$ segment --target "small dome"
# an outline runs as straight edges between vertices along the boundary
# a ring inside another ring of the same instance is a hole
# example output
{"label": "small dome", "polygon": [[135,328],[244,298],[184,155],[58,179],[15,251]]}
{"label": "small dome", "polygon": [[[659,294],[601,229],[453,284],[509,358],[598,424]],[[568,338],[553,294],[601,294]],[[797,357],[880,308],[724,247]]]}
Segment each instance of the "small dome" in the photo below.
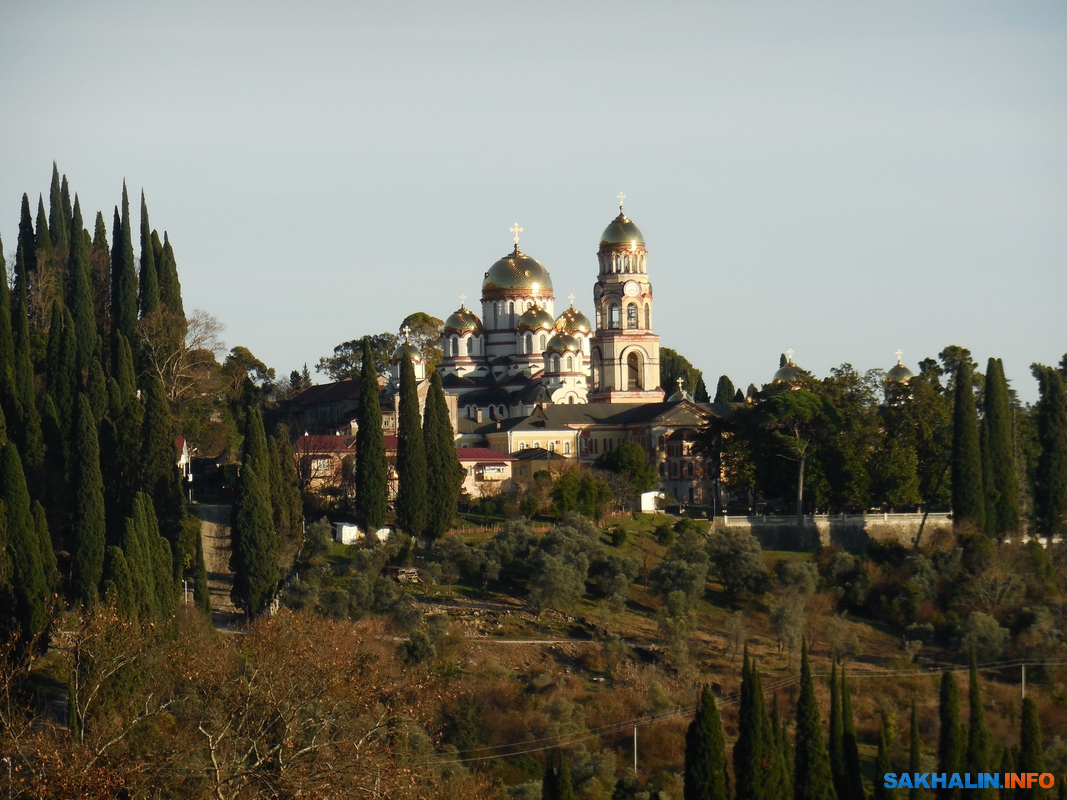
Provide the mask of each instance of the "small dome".
{"label": "small dome", "polygon": [[557,333],[550,338],[545,349],[546,352],[553,351],[561,353],[570,352],[581,353],[581,347],[579,341],[574,337],[565,333]]}
{"label": "small dome", "polygon": [[907,384],[915,375],[903,363],[898,360],[898,363],[887,372],[885,381],[889,383]]}
{"label": "small dome", "polygon": [[798,381],[804,371],[793,362],[791,357],[787,364],[776,371],[771,383],[787,383],[791,384]]}
{"label": "small dome", "polygon": [[548,330],[553,328],[553,320],[550,314],[539,306],[534,305],[519,317],[517,324],[518,329],[528,329],[532,330],[543,329]]}
{"label": "small dome", "polygon": [[564,311],[557,319],[555,323],[556,330],[561,332],[570,334],[577,333],[590,334],[592,330],[591,322],[585,314],[575,308],[572,304],[569,308]]}
{"label": "small dome", "polygon": [[399,345],[394,351],[391,358],[394,362],[402,360],[406,354],[411,358],[412,362],[421,361],[423,357],[421,351],[416,345],[406,342]]}
{"label": "small dome", "polygon": [[668,398],[667,402],[679,402],[684,401],[694,402],[692,395],[683,388],[684,381],[680,376],[677,380],[678,390]]}
{"label": "small dome", "polygon": [[463,306],[447,318],[443,326],[445,332],[463,333],[470,332],[481,334],[482,330],[482,323],[476,314]]}
{"label": "small dome", "polygon": [[621,212],[605,229],[601,238],[601,245],[628,245],[635,243],[644,246],[643,236],[637,226]]}
{"label": "small dome", "polygon": [[536,285],[537,291],[551,295],[552,285],[548,271],[536,260],[522,253],[516,244],[513,252],[493,264],[485,274],[482,287],[483,292],[525,290],[522,294],[528,294]]}

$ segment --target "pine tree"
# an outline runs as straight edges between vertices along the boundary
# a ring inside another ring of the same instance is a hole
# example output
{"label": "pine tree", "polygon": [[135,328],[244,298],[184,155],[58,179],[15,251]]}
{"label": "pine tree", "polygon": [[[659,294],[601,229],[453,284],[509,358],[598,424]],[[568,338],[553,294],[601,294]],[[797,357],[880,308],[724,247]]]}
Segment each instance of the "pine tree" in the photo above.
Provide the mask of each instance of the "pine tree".
{"label": "pine tree", "polygon": [[405,354],[401,363],[397,461],[398,487],[396,502],[397,522],[401,529],[414,536],[420,536],[426,528],[427,478],[427,468],[415,374],[410,356]]}
{"label": "pine tree", "polygon": [[96,424],[88,400],[83,393],[77,397],[71,467],[74,502],[73,527],[73,565],[71,595],[75,602],[90,606],[96,602],[103,571],[106,532],[103,489]]}
{"label": "pine tree", "polygon": [[[1016,770],[1021,773],[1045,773],[1041,727],[1037,706],[1032,697],[1025,697],[1022,705],[1020,746]],[[1032,787],[1016,790],[1016,800],[1044,800],[1049,794],[1035,783]],[[1064,780],[1064,776],[1058,776],[1057,780]]]}
{"label": "pine tree", "polygon": [[139,310],[142,317],[146,316],[159,309],[160,299],[154,251],[151,240],[151,231],[144,193],[142,189],[141,199],[140,238],[141,249],[140,254],[140,271],[138,284],[139,290]]}
{"label": "pine tree", "polygon": [[846,796],[845,789],[842,739],[843,731],[841,700],[837,678],[837,663],[834,657],[832,664],[830,683],[830,705],[829,738],[828,752],[835,791],[840,798]]}
{"label": "pine tree", "polygon": [[793,784],[795,800],[836,800],[830,761],[823,739],[819,710],[805,641],[802,646],[800,694],[797,702]]}
{"label": "pine tree", "polygon": [[733,752],[734,773],[736,784],[735,795],[738,800],[763,800],[766,796],[766,767],[768,751],[774,744],[765,740],[766,726],[766,712],[761,689],[757,688],[758,675],[755,665],[750,662],[746,645],[743,656],[738,723],[738,736]]}
{"label": "pine tree", "polygon": [[377,376],[369,336],[363,339],[362,367],[360,378],[360,394],[356,443],[356,515],[365,525],[369,535],[383,526],[386,520],[388,497],[388,467],[385,450]]}
{"label": "pine tree", "polygon": [[173,248],[165,231],[161,258],[157,266],[160,301],[173,313],[185,317],[180,284]]}
{"label": "pine tree", "polygon": [[90,271],[88,234],[84,229],[80,201],[76,195],[74,203],[74,217],[69,243],[69,256],[67,264],[67,288],[66,303],[73,320],[76,349],[76,369],[80,373],[88,370],[97,339],[96,321],[93,300],[93,293]]}
{"label": "pine tree", "polygon": [[6,514],[8,551],[11,563],[11,584],[14,595],[14,621],[24,641],[43,633],[48,625],[49,592],[39,545],[39,538],[32,512],[30,498],[19,453],[14,443],[8,442],[0,451],[0,502],[4,503]]}
{"label": "pine tree", "polygon": [[[991,766],[992,746],[991,734],[985,724],[984,711],[974,649],[972,647],[969,683],[969,718],[967,746],[964,764],[965,771],[976,773],[989,770]],[[992,797],[992,791],[983,788],[977,790],[979,798]]]}
{"label": "pine tree", "polygon": [[[922,773],[921,762],[921,744],[917,709],[914,699],[911,704],[911,715],[909,749],[909,771],[915,774]],[[919,800],[921,793],[920,789],[916,788],[911,788],[908,794],[909,800]]]}
{"label": "pine tree", "polygon": [[424,411],[423,432],[427,469],[427,515],[426,534],[434,539],[438,538],[450,529],[455,515],[463,475],[455,448],[453,431],[439,373],[435,371],[432,375]]}
{"label": "pine tree", "polygon": [[[949,774],[960,772],[964,765],[964,741],[960,734],[960,691],[954,674],[946,670],[942,674],[939,699],[939,719],[940,723],[937,772]],[[961,795],[960,789],[944,787],[937,790],[938,800],[957,800]]]}
{"label": "pine tree", "polygon": [[703,687],[694,720],[690,723],[686,735],[684,770],[683,776],[684,784],[683,796],[685,800],[729,800],[729,781],[721,721],[713,695],[708,687]]}
{"label": "pine tree", "polygon": [[57,166],[54,160],[50,191],[50,203],[48,221],[48,226],[52,242],[53,250],[58,256],[67,247],[69,239],[69,230],[67,222],[67,216],[64,212],[62,187]]}
{"label": "pine tree", "polygon": [[839,797],[847,797],[851,800],[867,800],[863,784],[855,725],[855,721],[852,709],[850,691],[844,669],[842,669],[841,686],[842,723],[843,792],[839,792]]}
{"label": "pine tree", "polygon": [[[235,605],[251,618],[265,611],[275,592],[279,576],[278,554],[279,550],[278,538],[273,528],[270,502],[266,485],[266,476],[260,478],[254,460],[246,456],[241,470],[234,513],[234,523],[231,530],[232,550],[230,564],[234,579],[231,597]],[[266,464],[262,470],[266,474]]]}
{"label": "pine tree", "polygon": [[876,762],[873,799],[878,800],[890,800],[896,796],[896,791],[886,788],[882,776],[893,771],[888,754],[889,743],[884,717],[879,723],[879,741]]}
{"label": "pine tree", "polygon": [[982,469],[978,421],[969,363],[965,359],[960,361],[955,376],[955,399],[953,413],[953,437],[951,466],[952,510],[954,523],[958,525],[966,521],[972,522],[980,529],[984,528],[985,516],[985,501],[982,477]]}
{"label": "pine tree", "polygon": [[1039,531],[1050,535],[1067,531],[1067,388],[1059,372],[1053,368],[1034,366],[1034,372],[1039,381],[1040,397],[1037,407],[1037,430],[1040,453],[1036,464],[1034,481],[1035,509]]}
{"label": "pine tree", "polygon": [[113,334],[122,334],[129,343],[134,341],[136,331],[138,306],[137,279],[133,258],[128,196],[124,181],[123,188],[121,217],[117,207],[115,211],[111,255],[111,300],[112,330]]}

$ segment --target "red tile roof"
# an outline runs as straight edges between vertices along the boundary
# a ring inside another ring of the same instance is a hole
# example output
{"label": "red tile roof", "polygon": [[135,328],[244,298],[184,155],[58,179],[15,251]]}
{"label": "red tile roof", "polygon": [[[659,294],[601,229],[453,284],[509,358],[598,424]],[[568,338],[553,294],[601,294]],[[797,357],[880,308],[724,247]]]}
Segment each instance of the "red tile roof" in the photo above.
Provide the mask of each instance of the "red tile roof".
{"label": "red tile roof", "polygon": [[457,452],[460,461],[467,461],[501,463],[518,460],[510,454],[503,454],[489,448],[460,448]]}

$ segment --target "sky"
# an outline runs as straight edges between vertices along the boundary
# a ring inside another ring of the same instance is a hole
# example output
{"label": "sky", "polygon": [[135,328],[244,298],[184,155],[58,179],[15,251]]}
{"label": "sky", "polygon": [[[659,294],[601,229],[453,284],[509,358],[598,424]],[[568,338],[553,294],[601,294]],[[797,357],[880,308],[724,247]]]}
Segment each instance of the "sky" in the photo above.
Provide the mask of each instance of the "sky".
{"label": "sky", "polygon": [[899,347],[909,367],[953,343],[970,349],[979,364],[998,356],[1023,401],[1037,399],[1029,364],[1058,362],[1067,346],[1067,5],[1061,2],[590,2],[75,2],[5,1],[0,9],[0,234],[11,265],[22,193],[47,195],[53,159],[88,213],[103,210],[109,225],[125,179],[134,206],[144,190],[153,227],[167,231],[174,245],[186,309],[202,308],[225,322],[227,346],[244,345],[281,375],[330,353],[339,342],[396,328],[414,310],[446,318],[464,293],[472,305],[488,266],[511,250],[511,224],[523,226],[521,248],[551,271],[558,310],[570,293],[591,317],[599,234],[616,213],[619,191],[647,243],[656,333],[701,369],[711,390],[721,373],[740,386],[769,381],[786,349],[816,377],[847,361],[860,370],[892,367]]}

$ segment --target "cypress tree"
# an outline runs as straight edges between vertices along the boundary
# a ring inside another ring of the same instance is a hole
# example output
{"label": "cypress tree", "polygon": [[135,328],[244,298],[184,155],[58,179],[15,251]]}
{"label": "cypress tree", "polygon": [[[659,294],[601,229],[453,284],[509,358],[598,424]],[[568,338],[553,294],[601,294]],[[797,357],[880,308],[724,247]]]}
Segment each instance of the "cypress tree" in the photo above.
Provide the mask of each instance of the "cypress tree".
{"label": "cypress tree", "polygon": [[177,271],[174,252],[165,230],[162,251],[162,256],[157,266],[160,302],[172,312],[184,317],[184,310],[181,291],[181,287]]}
{"label": "cypress tree", "polygon": [[[1000,771],[1002,775],[1017,772],[1016,765],[1016,754],[1017,748],[1013,747],[1004,747],[1000,765]],[[1010,789],[1006,787],[1005,782],[1002,782],[1000,793],[1000,800],[1017,800],[1017,791],[1014,787]]]}
{"label": "cypress tree", "polygon": [[90,606],[98,599],[98,588],[102,579],[106,536],[103,485],[100,467],[99,448],[96,425],[88,400],[84,394],[78,394],[75,419],[75,432],[71,466],[74,501],[73,528],[73,563],[71,595],[75,602]]}
{"label": "cypress tree", "polygon": [[135,502],[135,515],[142,514],[143,523],[151,553],[151,565],[156,591],[156,603],[163,618],[168,618],[173,614],[178,596],[178,575],[181,571],[175,567],[175,559],[171,545],[161,533],[151,498],[143,493],[139,493]]}
{"label": "cypress tree", "polygon": [[278,555],[278,539],[274,531],[265,477],[259,477],[255,462],[246,456],[243,464],[238,486],[238,494],[231,533],[232,549],[230,564],[234,579],[231,597],[235,605],[249,616],[257,616],[264,611],[273,596],[279,576]]}
{"label": "cypress tree", "polygon": [[561,754],[557,775],[558,795],[557,793],[558,800],[574,800],[575,797],[568,765],[566,757]]}
{"label": "cypress tree", "polygon": [[45,448],[45,456],[41,484],[42,492],[52,526],[61,541],[65,540],[69,530],[71,510],[71,494],[69,490],[69,480],[70,450],[74,431],[61,425],[55,405],[50,395],[46,394],[43,401],[42,432]]}
{"label": "cypress tree", "polygon": [[190,542],[190,552],[183,552],[180,540],[185,512],[179,472],[176,463],[174,426],[167,397],[161,382],[157,377],[148,376],[142,391],[145,402],[142,429],[140,462],[143,476],[143,487],[150,497],[159,517],[160,530],[171,546],[175,564],[180,565],[194,555]]}
{"label": "cypress tree", "polygon": [[194,574],[194,603],[201,611],[210,616],[211,612],[210,589],[203,548],[202,532],[198,529],[196,534],[195,543],[196,552]]}
{"label": "cypress tree", "polygon": [[272,498],[277,509],[275,523],[280,534],[293,537],[303,534],[303,504],[298,475],[288,427],[283,424],[279,424],[273,437],[276,468],[279,483],[277,492]]}
{"label": "cypress tree", "polygon": [[684,783],[683,800],[729,800],[729,781],[721,721],[713,695],[708,687],[703,687],[694,719],[687,728],[683,779]]}
{"label": "cypress tree", "polygon": [[802,648],[800,692],[797,705],[793,787],[795,800],[836,800],[831,767],[822,734],[820,715],[805,641]]}
{"label": "cypress tree", "polygon": [[[918,716],[914,699],[911,704],[911,715],[909,749],[909,771],[915,774],[921,773],[921,742],[920,738]],[[921,796],[921,791],[917,788],[910,788],[908,795],[909,800],[918,800]]]}
{"label": "cypress tree", "polygon": [[882,776],[893,771],[888,754],[889,743],[884,718],[879,723],[879,740],[876,763],[873,799],[878,800],[890,800],[896,796],[896,791],[886,788]]}
{"label": "cypress tree", "polygon": [[955,399],[953,413],[953,438],[951,462],[952,505],[953,521],[957,525],[969,520],[980,529],[984,529],[985,517],[985,500],[983,486],[981,456],[976,406],[972,383],[972,372],[966,359],[960,361],[955,376]]}
{"label": "cypress tree", "polygon": [[61,431],[66,435],[72,430],[75,396],[78,382],[76,361],[77,351],[72,318],[58,296],[52,304],[51,321],[46,352],[45,377],[46,391],[55,404]]}
{"label": "cypress tree", "polygon": [[109,399],[108,395],[107,380],[101,360],[100,341],[98,336],[96,351],[90,361],[86,379],[86,386],[85,390],[93,412],[94,419],[101,421],[108,410]]}
{"label": "cypress tree", "polygon": [[1050,535],[1067,530],[1067,393],[1063,379],[1056,369],[1034,365],[1034,372],[1039,381],[1040,397],[1037,407],[1037,433],[1040,450],[1036,465],[1034,481],[1035,509],[1039,530]]}
{"label": "cypress tree", "polygon": [[[964,743],[960,733],[960,691],[954,674],[946,670],[942,674],[939,698],[939,719],[940,723],[937,772],[949,774],[960,772],[964,764]],[[961,795],[960,788],[937,788],[937,797],[941,800],[957,800]]]}
{"label": "cypress tree", "polygon": [[[1046,772],[1043,755],[1041,726],[1036,704],[1030,696],[1023,699],[1021,721],[1021,737],[1017,765],[1019,773],[1035,773],[1040,774]],[[1016,790],[1016,800],[1044,800],[1048,795],[1047,791],[1039,787],[1035,781],[1033,787]],[[1065,780],[1064,776],[1059,776],[1059,780]]]}
{"label": "cypress tree", "polygon": [[153,548],[148,536],[147,526],[143,511],[143,503],[137,502],[142,495],[138,494],[132,502],[131,515],[124,519],[124,534],[121,547],[126,559],[137,608],[137,619],[146,622],[158,618],[161,610],[158,604],[158,592],[156,587]]}
{"label": "cypress tree", "polygon": [[851,704],[850,691],[844,669],[842,668],[841,686],[842,724],[843,792],[839,792],[839,797],[846,797],[857,800],[867,800],[863,784],[854,719]]}
{"label": "cypress tree", "polygon": [[548,760],[542,780],[542,790],[541,794],[542,800],[557,800],[559,793],[559,777],[556,771],[554,763],[555,758],[552,755]]}
{"label": "cypress tree", "polygon": [[93,294],[90,272],[88,234],[84,229],[79,197],[75,196],[74,205],[74,218],[69,243],[69,256],[67,264],[67,288],[66,303],[73,320],[76,349],[76,366],[79,373],[88,370],[97,339],[96,323],[93,300]]}
{"label": "cypress tree", "polygon": [[54,596],[59,586],[61,578],[59,574],[55,550],[51,538],[45,510],[40,501],[34,500],[32,504],[32,513],[38,540],[38,546],[41,556],[47,591],[50,598]]}
{"label": "cypress tree", "polygon": [[133,257],[128,196],[124,181],[123,188],[121,217],[117,207],[115,211],[111,255],[111,309],[113,334],[121,334],[126,338],[128,343],[134,341],[137,321],[137,278]]}
{"label": "cypress tree", "polygon": [[363,339],[362,365],[360,377],[360,394],[356,443],[356,515],[365,525],[369,536],[384,525],[387,513],[388,493],[388,469],[384,441],[377,375],[369,337]]}
{"label": "cypress tree", "polygon": [[24,641],[43,633],[48,625],[49,592],[39,545],[39,537],[34,520],[22,463],[16,446],[9,441],[0,451],[0,501],[6,506],[7,544],[11,565],[11,584],[14,596],[14,620]]}
{"label": "cypress tree", "polygon": [[16,258],[14,274],[14,286],[15,290],[12,300],[12,317],[17,320],[19,314],[24,312],[29,316],[28,300],[32,283],[36,280],[37,269],[36,250],[36,238],[29,207],[28,196],[24,193],[22,199],[21,211],[16,251]]}
{"label": "cypress tree", "polygon": [[[967,745],[964,767],[966,771],[973,773],[987,771],[991,768],[992,740],[984,719],[984,711],[974,649],[972,647],[969,683],[969,719]],[[991,790],[982,788],[977,790],[979,797],[984,798],[993,796]]]}
{"label": "cypress tree", "polygon": [[131,574],[123,551],[118,546],[108,546],[105,552],[103,594],[105,602],[115,607],[119,615],[124,619],[136,622],[138,608]]}
{"label": "cypress tree", "polygon": [[[108,475],[106,490],[106,504],[110,543],[118,543],[125,535],[125,520],[131,513],[134,496],[141,486],[141,456],[144,407],[137,394],[131,351],[123,335],[114,334],[116,354],[112,361],[113,377],[108,381],[109,409],[101,426],[101,455],[104,473]],[[129,563],[131,553],[123,546]]]}
{"label": "cypress tree", "polygon": [[433,371],[424,411],[423,434],[427,468],[427,517],[426,534],[432,538],[437,539],[450,529],[455,515],[463,474],[456,451],[452,426],[439,373]]}
{"label": "cypress tree", "polygon": [[719,403],[728,403],[733,402],[736,394],[736,389],[730,378],[726,375],[721,375],[718,380],[714,402]]}
{"label": "cypress tree", "polygon": [[45,276],[50,276],[59,282],[60,295],[63,287],[62,272],[55,263],[51,237],[43,204],[43,200],[39,195],[39,202],[36,219],[35,247],[36,251],[38,282],[37,280],[38,298],[45,299],[43,290],[48,283]]}
{"label": "cypress tree", "polygon": [[1017,530],[1019,525],[1019,494],[1016,476],[1012,428],[1012,413],[1007,382],[1001,360],[989,358],[985,384],[984,418],[987,428],[986,449],[983,453],[983,464],[989,462],[988,472],[992,481],[992,490],[986,486],[987,497],[991,502],[987,503],[987,529],[991,529],[988,518],[992,517],[991,533],[995,536],[1000,536]]}
{"label": "cypress tree", "polygon": [[152,313],[159,309],[160,299],[154,250],[151,239],[151,231],[144,193],[142,189],[141,198],[140,239],[141,250],[140,254],[139,295],[139,310],[142,317]]}
{"label": "cypress tree", "polygon": [[110,342],[111,319],[110,314],[111,281],[110,276],[111,255],[107,237],[107,227],[102,212],[97,211],[92,242],[90,249],[90,277],[93,290],[94,313],[98,332],[105,342]]}
{"label": "cypress tree", "polygon": [[734,775],[736,783],[735,796],[738,800],[762,800],[766,797],[767,757],[773,744],[765,739],[767,723],[761,688],[757,686],[758,676],[755,665],[750,662],[746,645],[743,657],[738,726],[738,736],[733,752]]}
{"label": "cypress tree", "polygon": [[18,424],[22,416],[22,412],[15,381],[16,363],[14,336],[12,326],[10,298],[7,279],[6,264],[3,254],[3,245],[0,239],[0,411],[14,424]]}
{"label": "cypress tree", "polygon": [[405,354],[401,363],[397,461],[398,487],[396,502],[397,521],[401,529],[414,536],[420,536],[426,528],[427,480],[427,468],[415,374],[410,356]]}
{"label": "cypress tree", "polygon": [[[15,621],[12,615],[15,603],[12,581],[13,577],[13,568],[8,531],[6,503],[0,498],[0,632],[6,633],[16,628]],[[6,447],[6,442],[0,436],[0,448]]]}
{"label": "cypress tree", "polygon": [[774,783],[777,788],[776,793],[768,793],[769,800],[789,800],[793,794],[792,763],[792,755],[787,733],[786,725],[780,713],[777,695],[775,695],[772,706],[771,717],[771,722],[774,733],[773,742],[776,746],[775,759],[775,770],[778,776]]}
{"label": "cypress tree", "polygon": [[844,789],[845,785],[842,740],[844,732],[842,718],[841,698],[837,678],[837,662],[835,657],[832,661],[830,684],[830,710],[828,751],[835,790],[840,798],[846,796]]}
{"label": "cypress tree", "polygon": [[19,288],[21,296],[18,308],[14,340],[15,348],[15,367],[14,372],[15,388],[22,416],[12,427],[13,435],[22,455],[23,465],[29,485],[33,487],[40,479],[39,473],[43,465],[44,452],[40,417],[36,405],[31,336],[28,319],[28,305],[25,282]]}
{"label": "cypress tree", "polygon": [[700,403],[708,403],[711,399],[708,393],[706,385],[702,376],[702,374],[698,379],[693,395],[694,401]]}
{"label": "cypress tree", "polygon": [[72,223],[72,215],[71,198],[67,178],[64,173],[61,183],[61,199],[64,218],[66,220],[68,231]]}
{"label": "cypress tree", "polygon": [[48,221],[48,226],[52,241],[53,251],[58,253],[67,247],[69,236],[67,217],[63,209],[63,203],[62,188],[57,166],[54,160],[50,191],[50,203]]}

